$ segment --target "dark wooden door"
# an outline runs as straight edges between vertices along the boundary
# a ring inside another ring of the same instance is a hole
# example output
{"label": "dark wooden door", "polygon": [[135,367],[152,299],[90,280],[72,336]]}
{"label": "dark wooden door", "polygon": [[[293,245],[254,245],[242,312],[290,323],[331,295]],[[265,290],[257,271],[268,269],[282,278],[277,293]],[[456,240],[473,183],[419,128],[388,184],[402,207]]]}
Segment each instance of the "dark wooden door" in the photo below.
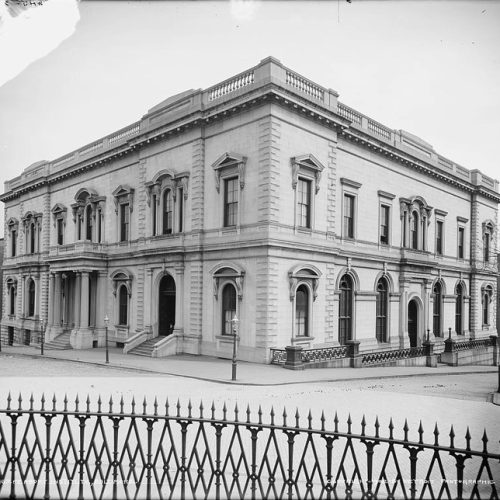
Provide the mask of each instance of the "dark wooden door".
{"label": "dark wooden door", "polygon": [[170,335],[173,331],[175,323],[175,306],[176,292],[175,283],[172,277],[168,275],[163,277],[160,283],[159,292],[159,335]]}
{"label": "dark wooden door", "polygon": [[408,331],[410,342],[410,347],[417,347],[418,331],[418,306],[415,300],[410,300],[408,307]]}

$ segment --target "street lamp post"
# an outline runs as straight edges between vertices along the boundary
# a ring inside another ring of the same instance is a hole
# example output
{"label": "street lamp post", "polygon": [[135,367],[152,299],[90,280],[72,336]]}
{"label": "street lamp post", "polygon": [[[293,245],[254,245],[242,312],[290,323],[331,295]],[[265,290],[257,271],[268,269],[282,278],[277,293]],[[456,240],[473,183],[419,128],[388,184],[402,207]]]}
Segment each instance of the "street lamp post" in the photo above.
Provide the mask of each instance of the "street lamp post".
{"label": "street lamp post", "polygon": [[237,338],[239,320],[236,316],[230,321],[232,322],[233,336],[233,344],[232,367],[232,381],[236,381],[237,363],[236,354],[237,348],[236,350]]}
{"label": "street lamp post", "polygon": [[107,313],[104,319],[105,325],[105,339],[106,359],[106,364],[109,364],[109,358],[108,339],[108,331],[109,319]]}
{"label": "street lamp post", "polygon": [[40,322],[40,341],[41,355],[44,355],[44,347],[45,327],[44,322],[42,319]]}

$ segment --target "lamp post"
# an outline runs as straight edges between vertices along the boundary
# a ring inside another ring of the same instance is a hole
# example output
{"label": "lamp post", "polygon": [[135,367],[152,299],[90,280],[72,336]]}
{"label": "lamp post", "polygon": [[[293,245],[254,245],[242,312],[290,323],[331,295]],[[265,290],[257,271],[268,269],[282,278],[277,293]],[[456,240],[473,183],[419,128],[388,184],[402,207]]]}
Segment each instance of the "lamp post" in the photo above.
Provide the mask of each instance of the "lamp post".
{"label": "lamp post", "polygon": [[235,381],[236,379],[237,366],[236,351],[237,338],[238,328],[239,321],[236,315],[235,316],[231,321],[232,322],[233,336],[233,344],[232,367],[232,380]]}
{"label": "lamp post", "polygon": [[109,358],[108,339],[108,331],[109,319],[107,313],[104,319],[105,325],[105,339],[106,359],[106,364],[109,364]]}
{"label": "lamp post", "polygon": [[45,327],[43,319],[40,322],[40,343],[41,355],[44,355],[44,347]]}

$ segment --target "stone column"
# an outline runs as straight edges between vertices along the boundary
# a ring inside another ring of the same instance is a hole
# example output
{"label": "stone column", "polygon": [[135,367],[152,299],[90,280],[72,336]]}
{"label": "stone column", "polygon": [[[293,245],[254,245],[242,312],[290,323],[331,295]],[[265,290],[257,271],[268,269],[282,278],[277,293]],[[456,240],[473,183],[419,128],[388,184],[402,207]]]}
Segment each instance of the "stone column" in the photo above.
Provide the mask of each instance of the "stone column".
{"label": "stone column", "polygon": [[48,326],[52,326],[54,322],[54,304],[55,300],[54,295],[54,273],[50,272],[49,273],[49,290],[48,294],[49,298],[48,305]]}
{"label": "stone column", "polygon": [[89,287],[90,285],[89,280],[90,276],[88,271],[82,271],[81,276],[81,286],[80,309],[80,329],[88,329],[89,325]]}
{"label": "stone column", "polygon": [[95,320],[96,327],[99,332],[99,337],[101,337],[101,333],[104,334],[105,325],[104,322],[104,317],[106,316],[108,303],[107,302],[107,276],[108,276],[106,271],[99,271],[97,278],[97,291],[96,322]]}
{"label": "stone column", "polygon": [[39,319],[40,317],[40,308],[41,294],[40,279],[37,275],[35,278],[34,276],[35,288],[35,317]]}
{"label": "stone column", "polygon": [[152,287],[153,279],[152,281],[153,269],[149,268],[145,270],[146,278],[144,288],[144,295],[143,299],[144,309],[144,330],[151,332],[152,330],[152,322],[151,313],[152,309],[151,305],[153,300],[153,291]]}
{"label": "stone column", "polygon": [[184,320],[184,312],[183,308],[184,302],[184,265],[180,265],[182,266],[175,267],[176,279],[176,308],[175,331],[183,330]]}
{"label": "stone column", "polygon": [[21,289],[21,317],[25,317],[25,312],[26,312],[25,308],[26,302],[26,277],[25,275],[21,275],[21,281],[20,279]]}
{"label": "stone column", "polygon": [[53,317],[53,324],[56,328],[56,334],[61,332],[61,302],[62,298],[61,294],[62,288],[61,290],[62,280],[60,271],[55,273],[54,294]]}
{"label": "stone column", "polygon": [[409,345],[408,330],[408,320],[407,316],[408,300],[408,285],[404,283],[400,283],[400,291],[401,289],[399,304],[399,330],[400,348],[404,348]]}
{"label": "stone column", "polygon": [[81,293],[81,272],[76,272],[75,286],[74,309],[74,316],[75,330],[79,329],[80,325],[80,321]]}

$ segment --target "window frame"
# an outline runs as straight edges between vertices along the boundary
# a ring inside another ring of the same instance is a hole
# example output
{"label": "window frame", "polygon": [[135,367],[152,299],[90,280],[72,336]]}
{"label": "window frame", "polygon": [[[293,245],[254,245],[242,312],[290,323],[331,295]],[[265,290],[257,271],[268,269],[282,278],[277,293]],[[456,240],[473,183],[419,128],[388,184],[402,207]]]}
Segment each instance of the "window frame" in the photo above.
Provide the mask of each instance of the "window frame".
{"label": "window frame", "polygon": [[119,242],[126,242],[130,240],[130,205],[127,201],[126,203],[120,203],[119,210],[120,215],[119,216],[120,233]]}
{"label": "window frame", "polygon": [[[376,322],[375,335],[378,342],[384,343],[388,343],[389,339],[389,300],[390,288],[389,283],[386,277],[382,276],[377,280],[376,287]],[[380,290],[380,284],[384,284],[385,288],[384,290]]]}
{"label": "window frame", "polygon": [[[239,180],[237,175],[224,177],[222,180],[223,186],[223,227],[229,229],[239,226],[240,205],[239,200]],[[233,193],[234,199],[229,201],[229,192]],[[229,190],[230,184],[233,188],[230,192]]]}
{"label": "window frame", "polygon": [[[116,240],[121,243],[131,242],[132,237],[133,223],[133,219],[132,215],[134,207],[134,197],[135,189],[125,184],[124,185],[120,185],[112,192],[115,207],[116,223]],[[128,227],[128,234],[124,235],[123,232]],[[128,205],[128,209],[123,207],[123,205]],[[128,222],[126,219],[128,214]],[[122,236],[126,236],[125,240]]]}
{"label": "window frame", "polygon": [[[221,326],[220,335],[226,338],[233,335],[233,325],[232,321],[238,314],[238,293],[235,284],[230,281],[223,283],[221,290]],[[230,298],[234,300],[234,309],[226,309],[225,296],[225,291],[231,289],[234,296]],[[231,318],[228,322],[225,313],[229,311],[234,312],[234,315],[231,315]],[[227,332],[227,328],[229,328],[229,333]]]}
{"label": "window frame", "polygon": [[118,286],[118,319],[117,326],[127,327],[129,324],[129,291],[127,286],[124,282]]}
{"label": "window frame", "polygon": [[[342,239],[349,240],[357,240],[358,224],[358,200],[359,190],[363,184],[353,180],[345,178],[341,178],[340,180],[342,188],[341,191],[342,198],[341,217],[341,233]],[[346,199],[352,199],[352,204],[351,231],[347,231],[346,226]]]}
{"label": "window frame", "polygon": [[[338,340],[340,345],[345,345],[354,338],[354,315],[355,293],[355,281],[350,273],[346,272],[340,277],[339,286],[339,290],[338,321]],[[343,283],[346,279],[350,281],[350,288],[343,288]],[[347,311],[351,314],[342,314]],[[345,330],[345,336],[343,333]]]}
{"label": "window frame", "polygon": [[[443,330],[442,326],[443,318],[443,306],[444,290],[443,283],[439,280],[434,283],[432,290],[433,304],[432,312],[433,322],[433,335],[436,337],[443,337]],[[438,289],[438,292],[435,291]]]}
{"label": "window frame", "polygon": [[[304,175],[299,175],[297,181],[295,201],[295,226],[299,229],[303,229],[308,230],[312,229],[312,202],[313,198],[312,194],[314,178],[308,177]],[[303,203],[303,195],[304,191],[306,195],[306,203]],[[306,190],[302,191],[300,186],[306,186]],[[305,224],[302,224],[302,222],[305,215]]]}

